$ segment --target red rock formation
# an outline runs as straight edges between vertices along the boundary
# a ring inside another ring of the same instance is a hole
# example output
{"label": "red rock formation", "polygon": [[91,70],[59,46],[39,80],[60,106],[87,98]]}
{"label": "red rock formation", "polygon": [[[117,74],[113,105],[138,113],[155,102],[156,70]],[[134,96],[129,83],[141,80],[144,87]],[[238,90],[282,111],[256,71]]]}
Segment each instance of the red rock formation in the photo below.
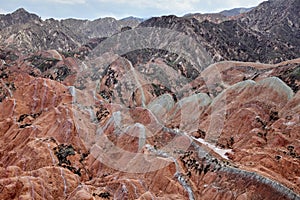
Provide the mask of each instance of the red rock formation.
{"label": "red rock formation", "polygon": [[[150,108],[135,107],[129,108],[124,105],[110,104],[99,95],[67,86],[73,82],[72,74],[66,76],[63,82],[28,75],[25,64],[20,68],[15,67],[3,68],[2,72],[7,74],[1,80],[1,85],[3,98],[0,104],[0,156],[1,166],[0,171],[1,199],[31,199],[147,199],[151,198],[182,199],[297,199],[300,190],[299,173],[300,156],[299,133],[299,92],[295,93],[284,82],[277,78],[266,78],[273,73],[281,77],[280,67],[270,68],[250,63],[227,63],[228,67],[224,68],[224,88],[218,93],[208,95],[202,94],[184,98],[162,112],[153,105],[173,101],[171,95],[157,98],[152,95]],[[201,106],[199,116],[190,120],[199,130],[191,129],[190,123],[182,123],[182,114],[193,112],[195,98]],[[257,81],[243,81],[240,77],[260,69],[269,69],[257,75]],[[63,63],[69,62],[55,51],[43,53],[44,57],[49,55]],[[223,127],[219,133],[213,134],[218,117],[224,114]],[[196,132],[204,139],[213,143],[209,144],[201,140],[197,141],[188,135]],[[67,65],[76,71],[76,63],[72,62]],[[229,66],[250,65],[245,69]],[[145,92],[152,87],[144,87]],[[225,75],[234,78],[228,80]]]}

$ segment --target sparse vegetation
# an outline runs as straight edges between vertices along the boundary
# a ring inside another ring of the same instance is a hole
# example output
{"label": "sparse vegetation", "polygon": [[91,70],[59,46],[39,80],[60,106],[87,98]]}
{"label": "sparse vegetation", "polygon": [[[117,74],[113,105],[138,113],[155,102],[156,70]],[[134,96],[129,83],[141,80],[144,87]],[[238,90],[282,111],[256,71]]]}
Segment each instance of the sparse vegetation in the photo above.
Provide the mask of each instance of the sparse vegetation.
{"label": "sparse vegetation", "polygon": [[34,67],[39,69],[42,73],[46,71],[54,66],[55,66],[58,61],[59,60],[57,60],[53,58],[42,57],[42,55],[34,55],[26,59],[27,61],[31,62],[31,63]]}
{"label": "sparse vegetation", "polygon": [[68,159],[67,157],[71,155],[75,155],[75,152],[73,147],[74,146],[70,145],[61,144],[59,145],[53,149],[55,151],[55,155],[56,155],[59,161],[59,165],[66,164],[66,165],[70,165],[71,163]]}
{"label": "sparse vegetation", "polygon": [[97,196],[102,198],[105,199],[109,199],[110,197],[111,196],[109,192],[102,192],[98,194],[97,193],[93,193],[93,196]]}

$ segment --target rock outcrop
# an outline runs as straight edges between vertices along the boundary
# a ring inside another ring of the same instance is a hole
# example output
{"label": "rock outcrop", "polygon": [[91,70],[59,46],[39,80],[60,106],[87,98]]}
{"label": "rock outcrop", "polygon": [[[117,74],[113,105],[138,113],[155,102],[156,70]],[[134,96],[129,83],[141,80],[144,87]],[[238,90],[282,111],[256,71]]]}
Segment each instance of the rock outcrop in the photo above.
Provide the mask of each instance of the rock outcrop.
{"label": "rock outcrop", "polygon": [[196,20],[197,16],[194,18],[182,18],[174,16],[167,16],[151,18],[141,23],[139,26],[148,27],[154,27],[167,28],[183,32],[195,38],[204,45],[216,62],[217,61],[228,60],[260,62],[265,63],[278,63],[285,60],[295,59],[299,57],[299,24],[297,19],[299,18],[299,0],[294,0],[287,3],[283,1],[270,1],[264,2],[257,7],[246,13],[236,19],[228,20],[215,24],[213,20]]}
{"label": "rock outcrop", "polygon": [[[88,86],[83,88],[70,86],[76,81],[75,75],[80,69],[80,62],[63,56],[56,51],[39,52],[37,59],[27,59],[19,68],[13,63],[1,69],[1,112],[0,116],[1,130],[1,199],[21,198],[50,199],[136,199],[140,198],[195,199],[252,199],[256,198],[269,199],[299,199],[300,186],[298,169],[300,164],[299,127],[299,93],[297,87],[289,82],[292,76],[295,84],[299,84],[299,78],[292,73],[289,79],[286,71],[294,72],[299,64],[299,60],[287,61],[276,66],[253,63],[227,62],[214,64],[209,67],[190,83],[191,87],[201,83],[182,98],[173,98],[172,91],[165,90],[152,94],[153,87],[143,86],[135,91],[134,102],[123,103],[113,98],[110,103],[99,93],[93,93]],[[66,65],[70,72],[65,74],[63,79],[48,76],[50,70],[56,73],[60,65]],[[223,81],[219,83],[208,76],[218,67]],[[206,93],[192,94],[202,88],[201,84],[207,77]],[[44,63],[46,59],[55,62],[44,67],[40,64],[33,65],[32,62]],[[117,65],[126,69],[128,62],[124,57]],[[122,83],[119,72],[115,72],[113,76],[108,73],[108,77],[114,77]],[[136,73],[136,78],[141,81],[143,77]],[[284,75],[287,79],[278,79]],[[31,74],[36,69],[36,76]],[[141,94],[145,95],[144,101]]]}

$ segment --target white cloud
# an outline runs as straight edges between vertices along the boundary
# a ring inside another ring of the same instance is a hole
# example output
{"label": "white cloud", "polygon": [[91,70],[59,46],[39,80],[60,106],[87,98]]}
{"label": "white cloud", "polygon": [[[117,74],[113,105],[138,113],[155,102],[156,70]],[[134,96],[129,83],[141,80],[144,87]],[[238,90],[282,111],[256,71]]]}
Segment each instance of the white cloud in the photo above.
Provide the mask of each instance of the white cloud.
{"label": "white cloud", "polygon": [[0,8],[0,14],[5,14],[10,13],[5,10]]}
{"label": "white cloud", "polygon": [[137,8],[150,9],[166,10],[171,11],[177,11],[189,9],[194,9],[192,8],[196,5],[194,4],[200,1],[198,0],[173,0],[172,2],[164,0],[155,0],[151,1],[147,0],[129,0],[131,1],[125,0],[113,0],[115,1],[107,0],[96,0],[100,3],[112,3],[117,5],[117,4],[121,5],[122,4],[130,6],[133,6]]}
{"label": "white cloud", "polygon": [[106,16],[113,16],[119,18],[130,16],[134,16],[146,18],[154,16],[157,16],[173,14],[179,16],[189,13],[208,13],[217,12],[238,7],[249,7],[256,6],[264,0],[171,0],[173,1],[167,0],[22,0],[14,1],[0,0],[1,8],[0,13],[8,13],[5,11],[11,12],[20,7],[24,7],[28,10],[38,14],[45,18],[49,16],[56,18],[70,18],[68,17],[87,19],[94,19]]}
{"label": "white cloud", "polygon": [[46,0],[46,1],[55,3],[66,4],[82,4],[86,3],[86,0]]}
{"label": "white cloud", "polygon": [[221,11],[225,9],[230,9],[238,7],[249,7],[256,6],[264,0],[205,0],[175,0],[171,1],[163,0],[151,0],[153,1],[145,0],[129,0],[131,1],[125,0],[97,0],[97,2],[101,3],[118,5],[119,6],[123,6],[125,10],[131,8],[140,9],[150,11],[148,10],[153,10],[154,12],[159,11],[170,13],[178,14],[178,15],[187,13],[192,12],[217,12]]}

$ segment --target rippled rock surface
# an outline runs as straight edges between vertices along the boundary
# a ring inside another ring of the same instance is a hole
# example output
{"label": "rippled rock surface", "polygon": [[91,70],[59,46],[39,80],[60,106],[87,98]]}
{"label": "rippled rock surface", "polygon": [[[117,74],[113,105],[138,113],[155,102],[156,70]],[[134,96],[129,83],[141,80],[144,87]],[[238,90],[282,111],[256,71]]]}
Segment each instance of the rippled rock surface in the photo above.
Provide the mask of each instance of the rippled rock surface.
{"label": "rippled rock surface", "polygon": [[[282,16],[290,17],[286,24],[291,33],[281,38],[280,34],[284,26],[276,25],[275,29],[269,30],[262,13],[268,13],[266,7],[280,7],[279,0],[266,2],[234,21],[226,21],[215,24],[206,21],[200,22],[191,17],[180,18],[173,16],[150,19],[138,26],[136,21],[119,21],[108,19],[91,21],[75,20],[43,20],[21,9],[12,14],[0,16],[1,35],[0,40],[0,199],[182,199],[197,200],[226,199],[231,200],[258,199],[299,200],[300,196],[300,72],[300,59],[296,51],[299,45],[285,44],[298,26],[293,14],[298,8],[295,0],[284,5],[285,11]],[[265,41],[267,31],[274,31],[280,35],[272,38]],[[238,37],[241,43],[232,40],[232,30],[240,30]],[[226,58],[244,60],[253,62],[225,61],[213,63],[214,60],[222,60]],[[269,13],[275,22],[281,11]],[[100,38],[89,38],[88,31],[92,32]],[[257,60],[279,64],[261,64]],[[51,29],[50,33],[32,34]],[[97,29],[102,26],[108,29],[103,32]],[[248,41],[258,41],[250,47]],[[107,28],[107,23],[111,23],[111,29]],[[245,29],[238,29],[244,23]],[[270,48],[270,54],[263,53]],[[69,27],[79,27],[73,31]],[[222,37],[229,33],[230,38]],[[58,30],[52,28],[56,24]]]}

